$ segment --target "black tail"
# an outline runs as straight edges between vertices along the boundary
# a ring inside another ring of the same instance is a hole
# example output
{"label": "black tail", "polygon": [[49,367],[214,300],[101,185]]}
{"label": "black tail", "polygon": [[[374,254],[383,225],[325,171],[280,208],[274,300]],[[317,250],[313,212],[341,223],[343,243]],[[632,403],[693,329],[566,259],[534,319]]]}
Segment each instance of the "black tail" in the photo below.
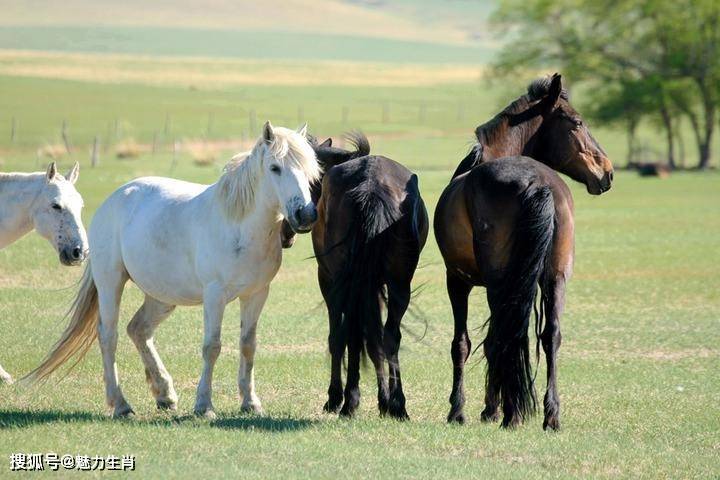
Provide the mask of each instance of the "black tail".
{"label": "black tail", "polygon": [[355,152],[353,152],[353,158],[358,158],[364,156],[370,155],[370,146],[369,141],[364,133],[358,130],[354,130],[345,134],[346,141],[355,147]]}
{"label": "black tail", "polygon": [[342,312],[341,335],[336,336],[336,341],[342,344],[334,346],[342,350],[352,342],[361,342],[363,347],[363,352],[383,356],[382,342],[383,338],[381,304],[386,298],[384,291],[385,277],[384,272],[386,243],[392,237],[389,229],[400,217],[399,207],[386,191],[371,184],[362,184],[346,194],[352,199],[355,212],[351,230],[344,242],[348,253],[343,271],[335,278],[331,298],[333,305]]}
{"label": "black tail", "polygon": [[535,412],[536,402],[529,349],[528,329],[530,317],[534,307],[540,278],[551,250],[554,232],[554,203],[552,193],[548,186],[535,187],[531,185],[521,196],[510,259],[499,285],[487,289],[491,312],[487,334],[484,342],[484,348],[488,363],[487,388],[501,393],[504,415],[503,425],[508,426],[513,422],[522,420]]}

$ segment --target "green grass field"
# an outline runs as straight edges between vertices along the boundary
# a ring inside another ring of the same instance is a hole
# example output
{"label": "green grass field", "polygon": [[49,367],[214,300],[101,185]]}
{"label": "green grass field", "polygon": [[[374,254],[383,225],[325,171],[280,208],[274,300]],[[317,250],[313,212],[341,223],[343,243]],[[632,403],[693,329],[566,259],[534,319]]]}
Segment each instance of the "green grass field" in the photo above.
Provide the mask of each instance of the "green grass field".
{"label": "green grass field", "polygon": [[[408,317],[401,357],[411,422],[402,424],[377,417],[373,374],[363,372],[363,401],[358,418],[348,422],[322,413],[329,367],[325,346],[327,328],[308,237],[302,237],[286,255],[260,323],[256,370],[258,390],[267,413],[263,418],[240,414],[235,381],[238,363],[239,315],[236,304],[227,308],[222,353],[216,370],[215,401],[220,419],[210,423],[190,417],[200,367],[201,309],[181,308],[159,329],[156,342],[181,396],[177,416],[157,412],[145,382],[140,360],[127,336],[121,336],[118,362],[124,390],[139,416],[134,421],[113,421],[105,416],[100,358],[97,349],[61,383],[52,382],[34,391],[7,385],[0,389],[0,458],[7,459],[11,452],[48,452],[79,454],[136,454],[139,474],[178,477],[255,473],[266,478],[301,477],[325,478],[388,475],[401,478],[474,476],[613,477],[689,478],[714,476],[720,470],[718,399],[720,279],[717,243],[720,227],[716,206],[720,198],[718,174],[678,174],[667,180],[646,180],[627,173],[618,175],[614,189],[602,197],[589,197],[579,185],[572,185],[577,205],[577,260],[564,319],[560,367],[563,430],[556,434],[542,432],[540,416],[512,433],[479,422],[483,390],[483,367],[479,356],[472,357],[467,379],[469,424],[461,428],[444,424],[451,378],[449,347],[453,322],[444,289],[442,262],[434,240],[426,246],[414,284],[425,286],[414,302],[428,322],[428,334],[418,340],[425,327],[420,319]],[[38,236],[31,236],[0,252],[0,329],[4,332],[2,364],[16,376],[36,365],[63,329],[62,315],[71,300],[80,270],[59,267],[53,252]],[[126,162],[110,159],[95,170],[84,168],[78,185],[87,200],[86,222],[103,198],[122,182],[138,175],[169,173],[171,159],[166,155]],[[376,150],[415,165],[431,212],[451,170],[434,168],[436,155],[455,156],[459,147],[431,140],[407,142],[383,141]],[[481,290],[472,295],[472,338],[478,342],[487,310]],[[212,182],[217,169],[200,169],[183,160],[173,174],[181,178]],[[141,303],[137,289],[129,287],[123,302],[123,325]],[[33,160],[18,158],[11,166]]]}
{"label": "green grass field", "polygon": [[[413,285],[420,288],[411,314],[405,318],[401,359],[410,423],[378,418],[374,373],[362,370],[362,402],[358,417],[349,422],[322,413],[329,376],[326,315],[317,283],[309,236],[303,236],[287,252],[259,324],[255,382],[266,413],[259,417],[240,413],[236,381],[239,358],[239,305],[231,304],[226,311],[222,353],[216,367],[213,399],[219,418],[211,422],[190,416],[201,367],[202,309],[180,307],[158,330],[156,342],[181,398],[176,414],[156,412],[139,357],[127,335],[121,334],[117,361],[124,393],[138,415],[131,421],[113,421],[105,408],[100,355],[97,347],[65,378],[34,389],[0,385],[0,478],[7,476],[11,452],[86,455],[136,455],[136,472],[144,478],[211,478],[253,474],[260,478],[530,478],[717,478],[720,471],[720,213],[720,173],[682,172],[665,179],[642,179],[626,171],[618,172],[611,192],[591,198],[580,184],[570,183],[576,203],[576,269],[569,286],[559,370],[563,429],[556,433],[542,432],[540,415],[513,432],[480,423],[485,369],[480,355],[471,356],[466,379],[468,424],[462,427],[445,424],[451,383],[450,345],[453,323],[445,290],[443,262],[431,233]],[[419,45],[412,28],[438,19],[454,28],[487,17],[488,1],[464,7],[462,2],[401,0],[385,8],[377,39],[359,38],[358,29],[378,18],[371,1],[369,9],[348,34],[292,31],[280,36],[263,33],[272,42],[262,60],[245,45],[227,43],[251,38],[243,28],[228,34],[228,24],[239,18],[231,3],[219,1],[206,19],[198,6],[186,25],[176,12],[168,17],[168,39],[145,24],[132,24],[135,2],[90,36],[76,25],[91,25],[105,11],[94,3],[75,2],[87,16],[70,23],[71,12],[40,2],[36,25],[26,9],[7,1],[0,37],[0,171],[29,171],[44,168],[49,159],[36,156],[40,146],[61,144],[60,129],[64,120],[74,153],[58,158],[63,172],[77,159],[82,165],[78,188],[85,198],[85,226],[101,202],[123,182],[142,175],[162,175],[206,183],[213,182],[236,146],[254,137],[251,117],[293,127],[305,120],[320,138],[358,127],[370,135],[373,151],[402,162],[417,173],[430,215],[453,170],[471,144],[473,129],[522,93],[530,78],[487,84],[476,76],[449,81],[483,55],[489,43],[464,45],[436,43],[444,30],[433,30],[433,43]],[[0,363],[17,378],[37,365],[65,327],[63,316],[72,299],[82,269],[61,267],[51,247],[34,233],[0,252]],[[625,163],[625,136],[619,130],[591,128],[615,164]],[[470,336],[477,346],[488,311],[482,289],[471,295]],[[196,166],[188,149],[182,147],[173,161],[172,143],[204,143],[219,155],[213,167]],[[122,328],[141,304],[140,291],[128,285],[122,306]],[[115,159],[116,143],[131,139],[141,145],[141,157],[130,160]],[[333,7],[333,16],[345,13],[340,2],[295,0],[293,9]],[[642,125],[641,141],[661,152],[662,140],[653,125]],[[92,170],[88,151],[95,135],[101,142],[100,164]],[[394,36],[387,28],[397,16],[413,20]],[[306,46],[299,60],[282,56],[284,48]],[[536,378],[542,397],[545,372],[542,356]],[[694,162],[690,136],[686,134],[688,162]],[[585,99],[580,89],[572,101],[581,108]],[[349,72],[376,72],[348,80]],[[13,52],[16,48],[62,52]],[[159,145],[156,154],[149,153],[154,137]],[[216,30],[203,30],[211,20],[219,25]]]}

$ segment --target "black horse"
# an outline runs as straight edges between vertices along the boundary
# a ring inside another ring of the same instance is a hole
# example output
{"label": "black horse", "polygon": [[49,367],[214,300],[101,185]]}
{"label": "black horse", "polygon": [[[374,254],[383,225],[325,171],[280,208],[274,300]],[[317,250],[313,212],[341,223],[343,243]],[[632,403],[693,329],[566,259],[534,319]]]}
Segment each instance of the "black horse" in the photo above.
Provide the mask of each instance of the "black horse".
{"label": "black horse", "polygon": [[[559,171],[584,184],[590,194],[599,195],[610,189],[613,176],[612,164],[571,105],[562,87],[560,74],[534,81],[527,92],[490,121],[476,128],[478,143],[460,165],[442,194],[435,211],[434,230],[447,270],[447,287],[455,322],[455,332],[451,350],[453,365],[453,384],[448,421],[464,422],[464,365],[472,349],[467,329],[468,296],[473,286],[485,286],[491,314],[483,347],[488,364],[485,403],[482,420],[498,421],[500,402],[504,413],[502,426],[511,427],[519,424],[535,410],[535,396],[529,353],[528,326],[539,284],[542,299],[536,327],[547,359],[547,389],[544,400],[545,414],[543,428],[559,429],[560,404],[557,389],[557,353],[561,342],[560,319],[565,301],[565,286],[572,272],[574,253],[573,199],[569,189],[555,171]],[[547,320],[543,328],[543,312]]]}
{"label": "black horse", "polygon": [[[417,176],[400,164],[388,158],[369,154],[369,143],[364,135],[355,132],[349,138],[356,148],[352,151],[332,147],[331,139],[314,147],[325,173],[321,186],[317,185],[312,194],[318,198],[318,219],[312,231],[313,245],[318,265],[318,280],[329,314],[329,347],[331,355],[331,379],[324,411],[339,412],[343,416],[352,416],[359,405],[360,360],[363,352],[367,353],[374,365],[378,384],[378,406],[381,415],[387,414],[398,419],[408,419],[402,387],[398,354],[401,337],[400,324],[410,302],[411,282],[427,237],[429,225],[426,208],[419,192]],[[347,380],[343,396],[341,366],[346,347],[348,352]],[[387,321],[382,325],[382,306],[387,303]],[[389,364],[389,383],[385,373],[385,361]]]}

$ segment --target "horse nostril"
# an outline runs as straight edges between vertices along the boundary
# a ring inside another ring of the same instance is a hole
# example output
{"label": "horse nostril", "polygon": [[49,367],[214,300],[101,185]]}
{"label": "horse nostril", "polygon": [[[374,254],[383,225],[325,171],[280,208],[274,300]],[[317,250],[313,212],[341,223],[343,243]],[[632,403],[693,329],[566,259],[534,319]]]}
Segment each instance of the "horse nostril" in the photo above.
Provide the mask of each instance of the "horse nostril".
{"label": "horse nostril", "polygon": [[76,260],[78,260],[81,256],[82,252],[81,248],[77,247],[75,247],[72,251],[72,258]]}
{"label": "horse nostril", "polygon": [[611,172],[608,172],[608,177],[610,182],[612,182],[613,181],[614,175],[613,171],[609,171]]}

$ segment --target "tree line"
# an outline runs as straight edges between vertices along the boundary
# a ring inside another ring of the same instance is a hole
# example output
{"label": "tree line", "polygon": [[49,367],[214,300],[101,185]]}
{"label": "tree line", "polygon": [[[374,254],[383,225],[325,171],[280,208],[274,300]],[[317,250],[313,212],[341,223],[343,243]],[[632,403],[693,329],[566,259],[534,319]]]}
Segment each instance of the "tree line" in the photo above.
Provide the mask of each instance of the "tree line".
{"label": "tree line", "polygon": [[678,167],[678,147],[684,150],[680,128],[684,121],[690,127],[697,150],[697,168],[706,169],[711,162],[713,136],[720,122],[720,0],[501,0],[492,20],[506,35],[508,40],[494,65],[497,71],[507,74],[522,68],[556,66],[571,79],[587,82],[590,95],[589,110],[584,113],[599,123],[623,125],[627,131],[629,162],[637,148],[637,129],[641,121],[652,122],[663,130],[668,164],[672,169]]}

